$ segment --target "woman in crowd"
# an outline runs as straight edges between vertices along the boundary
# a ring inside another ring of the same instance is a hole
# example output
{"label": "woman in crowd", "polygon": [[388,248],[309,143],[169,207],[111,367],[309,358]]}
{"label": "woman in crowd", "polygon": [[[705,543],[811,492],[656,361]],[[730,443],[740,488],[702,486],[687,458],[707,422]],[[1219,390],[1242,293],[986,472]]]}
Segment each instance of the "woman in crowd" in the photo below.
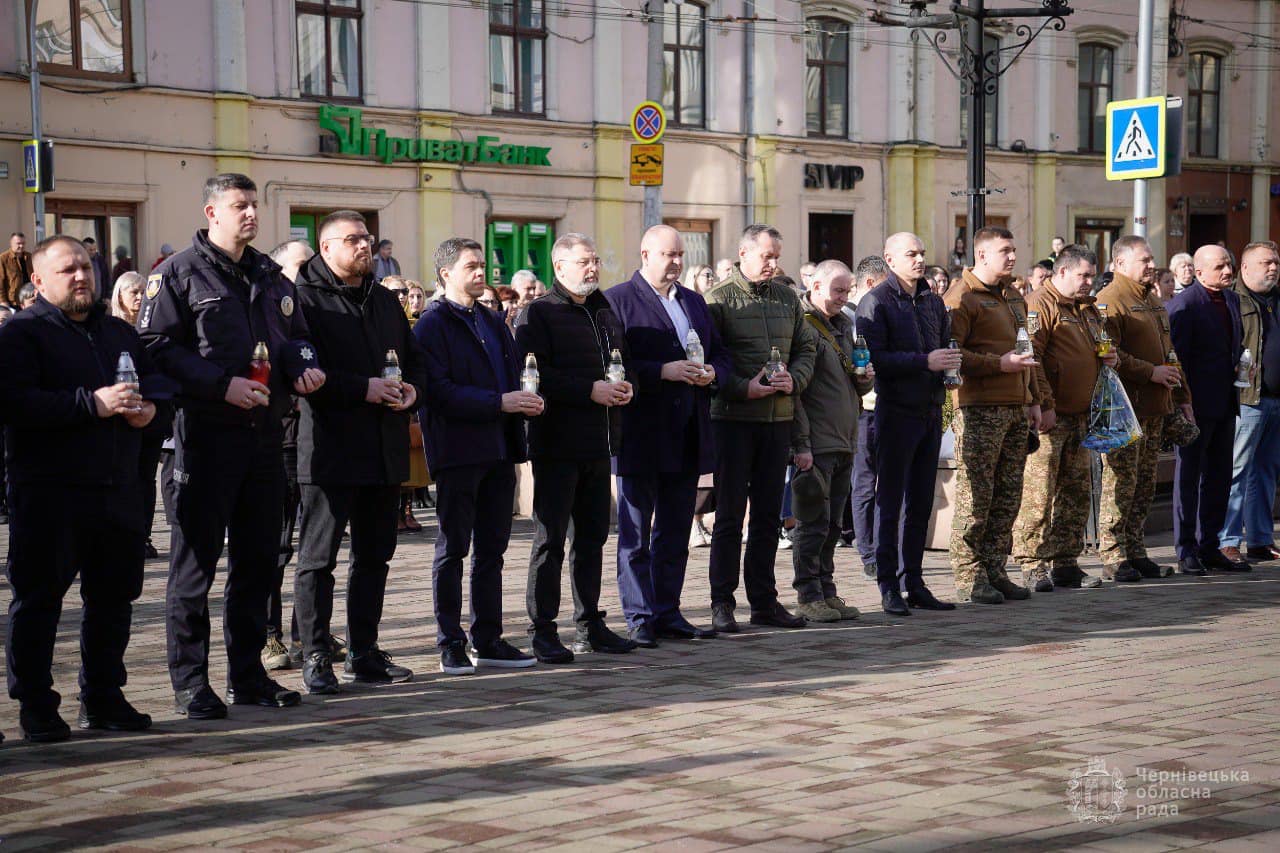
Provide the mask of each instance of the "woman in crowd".
{"label": "woman in crowd", "polygon": [[411,321],[416,321],[425,307],[427,300],[427,294],[421,283],[411,280],[405,280],[406,294],[403,304],[406,315]]}
{"label": "woman in crowd", "polygon": [[685,287],[701,294],[705,294],[716,282],[714,271],[710,266],[703,264],[695,264],[687,269],[681,283]]}
{"label": "woman in crowd", "polygon": [[[139,480],[142,491],[146,536],[145,552],[148,559],[158,557],[158,552],[152,542],[151,536],[155,511],[156,487],[156,477],[167,428],[157,428],[154,423],[151,428],[146,429],[141,436],[141,446],[139,458]],[[110,299],[110,313],[132,325],[136,325],[142,301],[145,278],[137,271],[128,271],[120,275],[115,282]]]}

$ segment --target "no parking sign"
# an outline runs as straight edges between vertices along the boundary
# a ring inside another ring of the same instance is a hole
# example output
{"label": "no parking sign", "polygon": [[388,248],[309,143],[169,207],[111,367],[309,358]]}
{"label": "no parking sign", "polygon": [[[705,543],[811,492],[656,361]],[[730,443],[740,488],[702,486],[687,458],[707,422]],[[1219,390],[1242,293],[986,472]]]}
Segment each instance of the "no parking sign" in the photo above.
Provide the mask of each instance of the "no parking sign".
{"label": "no parking sign", "polygon": [[661,105],[651,101],[646,101],[639,104],[632,113],[630,125],[631,132],[637,141],[641,143],[656,143],[661,140],[666,128],[667,121],[665,113]]}

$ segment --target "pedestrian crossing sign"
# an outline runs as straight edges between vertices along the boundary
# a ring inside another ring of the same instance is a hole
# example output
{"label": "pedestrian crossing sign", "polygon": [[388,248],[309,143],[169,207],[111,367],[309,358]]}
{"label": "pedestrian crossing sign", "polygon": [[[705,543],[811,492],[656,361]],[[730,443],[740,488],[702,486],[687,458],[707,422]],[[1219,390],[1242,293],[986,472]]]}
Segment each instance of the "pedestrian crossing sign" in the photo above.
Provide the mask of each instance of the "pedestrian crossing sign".
{"label": "pedestrian crossing sign", "polygon": [[1106,139],[1106,180],[1126,180],[1163,177],[1166,173],[1166,158],[1165,154],[1167,102],[1165,96],[1111,102],[1107,104]]}

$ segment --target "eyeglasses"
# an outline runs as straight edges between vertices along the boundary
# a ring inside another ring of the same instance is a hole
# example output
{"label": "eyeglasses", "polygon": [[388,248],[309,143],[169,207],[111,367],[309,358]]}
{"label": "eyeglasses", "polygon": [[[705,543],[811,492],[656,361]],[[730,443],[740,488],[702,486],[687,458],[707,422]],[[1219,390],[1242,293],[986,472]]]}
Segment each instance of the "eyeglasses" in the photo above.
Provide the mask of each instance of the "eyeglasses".
{"label": "eyeglasses", "polygon": [[352,234],[339,237],[336,236],[327,238],[323,242],[340,239],[348,246],[354,247],[363,244],[372,245],[374,240],[373,235],[365,233],[363,234]]}
{"label": "eyeglasses", "polygon": [[404,288],[386,288],[391,292],[399,297],[407,295],[408,290]]}
{"label": "eyeglasses", "polygon": [[499,303],[497,300],[491,299],[483,299],[477,300],[480,304],[490,308],[494,308],[495,309],[499,307]]}

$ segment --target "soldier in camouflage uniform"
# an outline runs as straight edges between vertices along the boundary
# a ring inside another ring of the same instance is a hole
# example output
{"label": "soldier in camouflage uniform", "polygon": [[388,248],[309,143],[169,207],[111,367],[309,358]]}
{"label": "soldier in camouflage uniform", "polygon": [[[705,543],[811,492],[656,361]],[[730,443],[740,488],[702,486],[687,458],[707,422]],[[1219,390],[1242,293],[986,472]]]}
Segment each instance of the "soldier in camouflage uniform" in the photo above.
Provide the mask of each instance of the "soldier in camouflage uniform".
{"label": "soldier in camouflage uniform", "polygon": [[1096,268],[1096,255],[1083,246],[1067,246],[1057,255],[1051,280],[1027,298],[1028,313],[1035,312],[1038,321],[1031,335],[1037,362],[1037,398],[1042,414],[1040,447],[1027,459],[1021,507],[1015,529],[1015,559],[1021,564],[1025,583],[1037,592],[1051,592],[1055,586],[1079,587],[1100,585],[1101,579],[1086,575],[1078,566],[1090,504],[1091,480],[1090,452],[1081,445],[1087,433],[1092,394],[1101,364],[1116,365],[1118,354],[1109,350],[1099,359],[1098,337],[1103,324],[1090,293]]}
{"label": "soldier in camouflage uniform", "polygon": [[1173,568],[1156,564],[1147,555],[1144,539],[1145,523],[1154,494],[1157,460],[1163,440],[1165,418],[1177,404],[1188,419],[1194,421],[1189,394],[1179,368],[1168,363],[1169,353],[1173,351],[1168,314],[1153,289],[1156,265],[1146,239],[1130,235],[1117,240],[1112,249],[1114,280],[1096,296],[1100,311],[1105,304],[1106,329],[1119,351],[1118,371],[1144,435],[1131,446],[1104,455],[1103,485],[1100,516],[1100,551],[1104,562],[1103,577],[1124,583],[1169,576]]}
{"label": "soldier in camouflage uniform", "polygon": [[981,228],[974,236],[975,267],[965,270],[960,284],[949,289],[944,300],[951,312],[952,336],[961,347],[963,383],[958,390],[959,411],[953,423],[956,434],[957,491],[949,552],[959,599],[991,604],[1029,597],[1030,592],[1010,580],[1004,567],[1012,550],[1012,528],[1020,507],[1029,428],[1039,429],[1034,353],[1016,354],[1017,331],[1026,324],[1026,303],[1011,284],[1016,255],[1011,232],[1001,228]]}

